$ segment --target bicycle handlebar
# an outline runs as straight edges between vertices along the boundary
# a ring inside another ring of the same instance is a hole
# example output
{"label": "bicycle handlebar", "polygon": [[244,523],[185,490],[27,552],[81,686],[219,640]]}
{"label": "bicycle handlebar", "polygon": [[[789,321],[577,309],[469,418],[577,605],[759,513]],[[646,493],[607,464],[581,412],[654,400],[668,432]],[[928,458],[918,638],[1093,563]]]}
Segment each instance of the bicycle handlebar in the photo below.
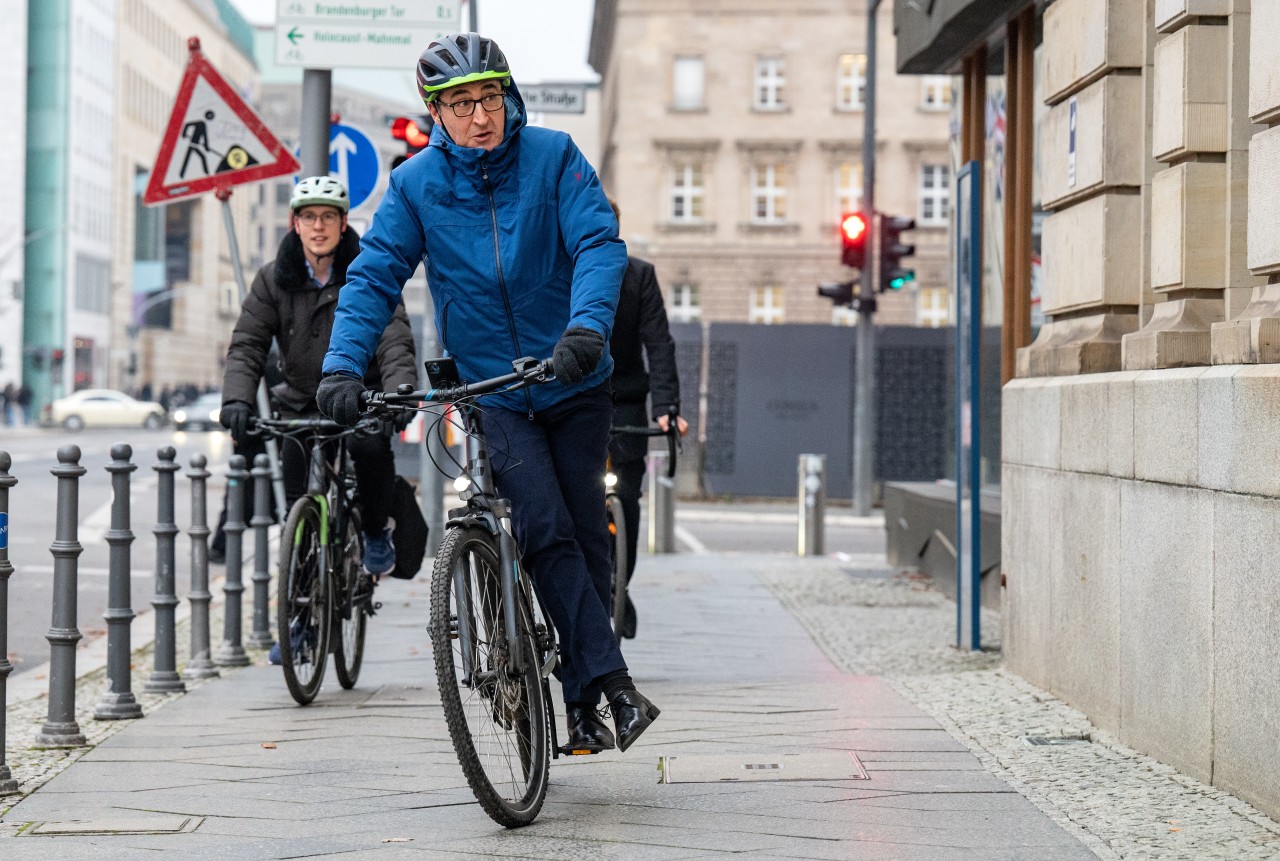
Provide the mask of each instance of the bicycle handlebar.
{"label": "bicycle handlebar", "polygon": [[319,433],[348,433],[364,429],[373,429],[375,425],[375,416],[364,417],[357,425],[350,427],[322,418],[271,419],[251,417],[251,423],[260,430],[281,435],[289,435],[303,431],[315,431]]}
{"label": "bicycle handlebar", "polygon": [[631,434],[650,437],[663,436],[667,437],[668,456],[667,478],[673,478],[676,472],[677,460],[677,453],[682,450],[677,420],[678,412],[673,405],[667,410],[668,428],[664,431],[660,427],[644,426],[616,426],[610,429],[613,434]]}
{"label": "bicycle handlebar", "polygon": [[368,391],[362,394],[361,401],[366,409],[375,412],[384,410],[392,412],[416,407],[419,402],[449,403],[502,390],[509,391],[554,379],[554,374],[551,370],[551,359],[537,360],[529,356],[514,360],[512,373],[473,383],[463,383],[457,386],[405,391],[403,386],[395,392]]}

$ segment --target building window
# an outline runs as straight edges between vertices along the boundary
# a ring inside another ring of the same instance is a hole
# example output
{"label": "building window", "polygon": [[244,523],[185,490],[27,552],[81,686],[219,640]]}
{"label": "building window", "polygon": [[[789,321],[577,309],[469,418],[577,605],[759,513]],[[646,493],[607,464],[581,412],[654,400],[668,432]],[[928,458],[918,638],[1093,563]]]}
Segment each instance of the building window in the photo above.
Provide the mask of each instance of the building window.
{"label": "building window", "polygon": [[949,168],[945,165],[922,165],[920,171],[919,222],[921,226],[945,226],[948,222],[950,187]]}
{"label": "building window", "polygon": [[752,170],[751,186],[752,190],[752,206],[751,221],[757,224],[780,224],[786,220],[787,184],[787,165],[779,163],[756,165]]}
{"label": "building window", "polygon": [[937,328],[946,326],[950,324],[949,291],[944,288],[923,288],[918,291],[917,325],[923,327]]}
{"label": "building window", "polygon": [[678,283],[672,288],[668,311],[669,319],[673,322],[695,322],[701,320],[702,312],[698,285],[690,283]]}
{"label": "building window", "polygon": [[281,206],[287,207],[290,203],[293,187],[293,183],[278,183],[276,186],[275,199],[277,204]]}
{"label": "building window", "polygon": [[921,87],[921,99],[920,106],[922,110],[937,111],[948,110],[952,102],[952,79],[948,76],[923,76],[920,83]]}
{"label": "building window", "polygon": [[671,182],[669,191],[670,207],[670,221],[677,223],[700,223],[704,217],[704,186],[702,165],[697,163],[675,164],[671,170]]}
{"label": "building window", "polygon": [[841,54],[838,59],[836,108],[840,110],[862,110],[865,103],[866,75],[866,54]]}
{"label": "building window", "polygon": [[765,324],[782,324],[785,320],[783,294],[783,288],[775,286],[756,287],[751,290],[748,320],[750,323]]}
{"label": "building window", "polygon": [[778,57],[760,57],[756,59],[755,72],[755,95],[753,105],[755,109],[774,111],[784,109],[785,72],[783,59]]}
{"label": "building window", "polygon": [[697,110],[705,107],[704,96],[704,65],[703,58],[699,56],[675,57],[673,68],[673,108],[680,110]]}
{"label": "building window", "polygon": [[844,214],[859,210],[863,186],[862,165],[851,162],[845,162],[837,165],[835,172],[835,192],[836,210],[833,217],[838,223]]}

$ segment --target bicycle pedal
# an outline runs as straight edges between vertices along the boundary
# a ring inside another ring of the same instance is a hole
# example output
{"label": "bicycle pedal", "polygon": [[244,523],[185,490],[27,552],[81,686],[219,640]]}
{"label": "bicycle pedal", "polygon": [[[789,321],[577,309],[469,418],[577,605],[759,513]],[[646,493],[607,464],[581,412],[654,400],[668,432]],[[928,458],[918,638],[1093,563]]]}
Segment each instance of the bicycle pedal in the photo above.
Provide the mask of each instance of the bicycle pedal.
{"label": "bicycle pedal", "polygon": [[595,755],[601,752],[596,750],[584,749],[579,748],[575,749],[566,744],[559,747],[558,750],[561,755],[572,756],[578,756]]}

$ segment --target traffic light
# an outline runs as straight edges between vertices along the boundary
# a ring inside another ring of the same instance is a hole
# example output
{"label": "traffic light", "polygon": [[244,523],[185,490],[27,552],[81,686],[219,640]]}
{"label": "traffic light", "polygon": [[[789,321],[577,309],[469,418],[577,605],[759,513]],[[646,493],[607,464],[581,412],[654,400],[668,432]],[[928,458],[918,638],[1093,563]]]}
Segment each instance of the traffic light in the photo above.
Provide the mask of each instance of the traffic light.
{"label": "traffic light", "polygon": [[836,305],[843,305],[859,312],[863,311],[872,312],[876,311],[876,301],[874,296],[861,296],[860,277],[849,281],[833,283],[829,282],[820,284],[817,289],[818,295],[829,299]]}
{"label": "traffic light", "polygon": [[865,216],[857,211],[841,215],[840,230],[842,247],[841,260],[843,265],[861,270],[865,268],[867,253],[868,226]]}
{"label": "traffic light", "polygon": [[901,239],[901,233],[914,229],[916,225],[915,218],[881,215],[879,236],[880,242],[879,269],[880,291],[899,290],[908,283],[915,280],[915,271],[902,267],[902,258],[914,256],[916,249],[916,245],[904,243]]}
{"label": "traffic light", "polygon": [[433,122],[429,115],[398,116],[392,121],[391,130],[393,139],[405,141],[406,154],[393,158],[391,166],[393,170],[409,158],[423,149],[428,145]]}

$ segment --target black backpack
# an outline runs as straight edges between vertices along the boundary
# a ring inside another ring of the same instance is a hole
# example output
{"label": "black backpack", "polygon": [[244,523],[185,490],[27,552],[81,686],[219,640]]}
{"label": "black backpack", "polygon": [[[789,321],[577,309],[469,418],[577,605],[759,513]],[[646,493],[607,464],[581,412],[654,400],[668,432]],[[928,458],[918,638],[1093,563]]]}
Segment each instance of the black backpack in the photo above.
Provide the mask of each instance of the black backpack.
{"label": "black backpack", "polygon": [[392,537],[397,562],[390,576],[401,579],[413,579],[418,573],[424,560],[429,533],[429,529],[419,505],[414,487],[403,476],[397,476],[393,486],[391,516],[396,522]]}

